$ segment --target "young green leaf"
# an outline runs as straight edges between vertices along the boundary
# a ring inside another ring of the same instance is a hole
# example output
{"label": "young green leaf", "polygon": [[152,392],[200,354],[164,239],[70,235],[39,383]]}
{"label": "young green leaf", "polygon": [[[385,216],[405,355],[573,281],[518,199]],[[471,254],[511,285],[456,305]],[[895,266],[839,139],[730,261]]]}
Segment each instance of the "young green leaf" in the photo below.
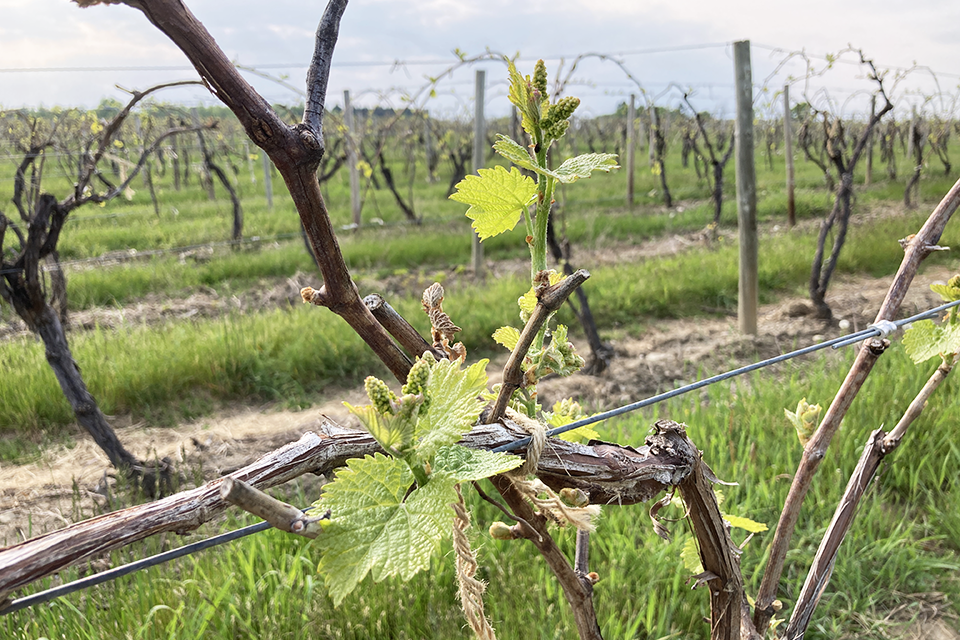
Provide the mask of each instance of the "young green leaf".
{"label": "young green leaf", "polygon": [[436,453],[434,467],[434,475],[442,473],[447,474],[458,483],[475,481],[509,471],[522,465],[523,459],[518,456],[502,453],[496,453],[484,450],[476,450],[457,445],[451,445],[440,448]]}
{"label": "young green leaf", "polygon": [[743,529],[751,533],[757,533],[767,531],[768,527],[766,524],[757,522],[745,517],[729,515],[730,514],[721,513],[723,519],[733,527]]}
{"label": "young green leaf", "polygon": [[484,359],[461,371],[458,361],[442,360],[433,365],[429,384],[432,400],[425,414],[421,413],[417,426],[416,436],[421,438],[417,446],[418,455],[424,460],[430,460],[440,447],[453,444],[459,440],[463,433],[467,432],[476,421],[485,404],[479,397],[486,389],[488,379],[484,369],[489,361]]}
{"label": "young green leaf", "polygon": [[949,279],[946,285],[934,284],[930,286],[931,290],[940,295],[945,302],[952,302],[960,299],[960,274]]}
{"label": "young green leaf", "polygon": [[547,175],[551,173],[538,166],[535,160],[525,148],[510,138],[501,134],[497,134],[498,140],[493,144],[493,149],[513,164],[526,169]]}
{"label": "young green leaf", "polygon": [[532,286],[525,294],[518,298],[518,305],[520,309],[520,318],[524,325],[528,321],[534,310],[538,301],[534,288]]}
{"label": "young green leaf", "polygon": [[349,461],[347,468],[340,471],[335,481],[325,487],[323,498],[316,505],[321,509],[330,509],[332,516],[317,541],[323,553],[318,569],[322,573],[334,604],[338,605],[369,572],[376,582],[395,574],[406,580],[429,566],[431,557],[450,528],[451,515],[447,505],[457,500],[454,480],[441,475],[415,491],[404,502],[404,497],[414,481],[413,473],[403,460],[377,455]]}
{"label": "young green leaf", "polygon": [[[582,406],[570,397],[554,403],[552,412],[542,411],[543,417],[551,427],[561,427],[585,417]],[[588,425],[557,435],[561,439],[576,442],[586,441],[600,438],[599,434]]]}
{"label": "young green leaf", "polygon": [[593,153],[581,155],[567,160],[554,170],[539,166],[526,149],[508,137],[498,134],[498,139],[492,147],[502,156],[517,166],[533,171],[538,174],[552,177],[563,183],[571,183],[582,178],[589,178],[594,170],[608,172],[619,168],[616,154],[607,154]]}
{"label": "young green leaf", "polygon": [[416,417],[408,415],[393,416],[381,414],[371,405],[356,407],[345,402],[344,404],[352,413],[358,417],[364,427],[386,451],[400,454],[411,441],[413,437]]}
{"label": "young green leaf", "polygon": [[496,330],[492,335],[493,339],[507,349],[511,351],[515,348],[519,340],[520,333],[516,328],[509,326],[504,326]]}
{"label": "young green leaf", "polygon": [[[525,324],[534,310],[538,301],[535,288],[531,286],[531,288],[522,296],[518,300],[518,305],[520,308],[520,315],[521,321]],[[554,286],[566,278],[566,276],[551,269],[548,272],[548,282],[549,286]]]}
{"label": "young green leaf", "polygon": [[556,178],[561,182],[567,184],[582,178],[589,178],[594,170],[608,172],[619,168],[616,154],[589,153],[566,160],[553,172]]}
{"label": "young green leaf", "polygon": [[903,343],[908,356],[917,364],[939,355],[948,355],[960,351],[960,324],[953,323],[937,325],[930,320],[921,320],[914,323],[904,334]]}
{"label": "young green leaf", "polygon": [[529,82],[519,73],[511,60],[506,59],[510,84],[508,92],[508,98],[517,108],[521,116],[521,126],[531,137],[535,138],[539,120],[539,104],[532,95],[532,88]]}
{"label": "young green leaf", "polygon": [[512,230],[519,222],[525,208],[533,203],[537,190],[537,184],[531,179],[521,174],[515,166],[508,172],[503,166],[497,166],[491,169],[479,169],[477,176],[470,175],[456,185],[456,192],[451,195],[450,199],[470,205],[466,214],[473,222],[473,226],[481,240]]}
{"label": "young green leaf", "polygon": [[685,542],[681,552],[681,558],[684,567],[694,575],[698,575],[704,571],[700,560],[698,547],[695,538],[691,536]]}

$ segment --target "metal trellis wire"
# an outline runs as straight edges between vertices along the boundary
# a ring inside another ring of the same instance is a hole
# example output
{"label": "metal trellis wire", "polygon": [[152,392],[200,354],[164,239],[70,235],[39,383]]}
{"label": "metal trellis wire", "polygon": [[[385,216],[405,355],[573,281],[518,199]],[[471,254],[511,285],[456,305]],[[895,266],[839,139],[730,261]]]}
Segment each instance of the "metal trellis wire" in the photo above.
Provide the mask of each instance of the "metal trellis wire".
{"label": "metal trellis wire", "polygon": [[268,522],[263,521],[256,524],[215,536],[175,549],[161,553],[102,572],[12,601],[0,609],[0,615],[7,614],[61,597],[77,591],[113,580],[140,570],[148,568],[188,555],[272,528]]}
{"label": "metal trellis wire", "polygon": [[[830,347],[837,348],[850,345],[867,338],[885,334],[884,329],[872,325],[855,333],[810,346],[704,379],[652,397],[605,412],[547,431],[546,435],[550,437],[646,407],[660,402],[704,387],[719,382],[775,364]],[[944,310],[960,305],[960,301],[954,301],[892,323],[898,328],[906,324],[935,316]],[[530,442],[531,438],[527,437],[492,450],[496,452],[504,452],[521,448]]]}

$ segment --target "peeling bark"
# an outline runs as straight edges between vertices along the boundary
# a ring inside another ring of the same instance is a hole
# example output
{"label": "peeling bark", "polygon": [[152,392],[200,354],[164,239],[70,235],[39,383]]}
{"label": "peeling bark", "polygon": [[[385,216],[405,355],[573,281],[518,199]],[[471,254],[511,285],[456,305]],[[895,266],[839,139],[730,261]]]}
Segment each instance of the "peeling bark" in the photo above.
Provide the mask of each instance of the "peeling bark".
{"label": "peeling bark", "polygon": [[[227,506],[220,494],[221,478],[194,489],[179,493],[160,500],[96,517],[0,550],[0,600],[27,584],[98,555],[163,532],[187,533],[218,516]],[[628,505],[649,500],[667,488],[681,482],[690,472],[690,458],[678,454],[676,447],[646,446],[637,449],[601,442],[583,445],[550,438],[539,460],[538,477],[555,491],[568,487],[580,489],[596,504]],[[267,454],[254,463],[229,475],[261,490],[284,483],[306,473],[329,474],[350,459],[383,451],[367,432],[343,428],[327,419],[316,425],[318,432],[305,434],[299,441]],[[472,448],[490,449],[527,437],[527,431],[509,421],[499,424],[480,425],[463,437],[461,444]]]}

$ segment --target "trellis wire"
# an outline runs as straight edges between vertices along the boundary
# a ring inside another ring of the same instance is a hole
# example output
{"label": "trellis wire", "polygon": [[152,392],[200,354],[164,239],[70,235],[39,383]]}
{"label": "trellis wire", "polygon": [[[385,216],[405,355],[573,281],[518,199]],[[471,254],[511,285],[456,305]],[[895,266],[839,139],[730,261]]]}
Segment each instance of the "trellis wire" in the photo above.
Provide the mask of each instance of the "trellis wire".
{"label": "trellis wire", "polygon": [[[548,431],[546,436],[551,437],[585,426],[640,409],[712,384],[794,358],[830,347],[838,348],[842,346],[847,346],[864,339],[883,334],[882,330],[872,325],[858,332],[810,346],[704,379],[652,397],[605,412],[594,415]],[[897,328],[910,323],[935,316],[944,310],[960,305],[960,301],[953,301],[905,319],[894,322]],[[529,442],[531,438],[527,437],[493,449],[494,452],[504,452],[521,448]]]}
{"label": "trellis wire", "polygon": [[0,615],[8,614],[22,609],[49,601],[80,590],[113,580],[137,571],[148,568],[188,555],[272,528],[267,521],[262,522],[199,541],[182,547],[158,554],[105,571],[28,596],[11,601],[7,606],[0,608]]}
{"label": "trellis wire", "polygon": [[[0,608],[0,615],[11,613],[93,586],[203,550],[229,542],[272,528],[267,521],[245,527],[140,560],[53,588],[11,601],[4,607]],[[646,407],[715,383],[830,347],[839,348],[875,336],[884,335],[882,330],[872,325],[860,331],[813,345],[739,368],[660,394],[550,430],[546,435],[553,436]],[[960,305],[958,300],[894,322],[898,329],[906,324],[933,317],[943,311]],[[511,451],[525,446],[529,441],[527,437],[493,449],[494,453]]]}

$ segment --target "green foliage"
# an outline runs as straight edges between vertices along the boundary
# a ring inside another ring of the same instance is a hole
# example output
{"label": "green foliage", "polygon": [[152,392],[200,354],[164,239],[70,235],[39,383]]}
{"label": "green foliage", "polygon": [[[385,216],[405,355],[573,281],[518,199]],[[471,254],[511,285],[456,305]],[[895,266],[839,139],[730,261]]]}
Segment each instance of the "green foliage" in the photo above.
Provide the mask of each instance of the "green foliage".
{"label": "green foliage", "polygon": [[742,529],[750,533],[758,533],[769,530],[766,524],[757,522],[749,518],[722,513],[723,519],[730,524],[731,527]]}
{"label": "green foliage", "polygon": [[[356,407],[343,403],[353,414],[357,416],[363,426],[389,454],[400,456],[404,455],[412,445],[415,423],[408,412],[403,414],[395,415],[391,412],[382,411],[375,405]],[[410,407],[414,404],[408,399],[406,407]]]}
{"label": "green foliage", "polygon": [[[470,205],[466,215],[471,218],[481,240],[514,228],[522,215],[529,215],[527,208],[535,202],[537,206],[533,223],[527,217],[528,239],[531,255],[532,288],[518,300],[522,322],[527,323],[537,304],[539,287],[557,284],[563,278],[553,270],[547,271],[546,252],[548,222],[557,184],[568,184],[591,176],[594,171],[608,172],[618,167],[615,155],[591,153],[566,160],[554,171],[549,168],[547,157],[551,144],[562,137],[569,124],[568,120],[579,105],[579,98],[565,97],[552,106],[546,93],[547,73],[542,59],[535,66],[534,79],[521,77],[512,62],[508,60],[510,84],[509,98],[522,115],[522,126],[530,137],[533,154],[507,136],[498,135],[494,150],[516,165],[539,174],[536,183],[522,176],[514,166],[509,173],[500,167],[490,170],[480,170],[478,177],[470,176],[457,185],[457,191],[451,198]],[[558,326],[549,345],[544,343],[553,313],[539,328],[523,358],[524,385],[514,391],[513,401],[526,410],[528,417],[535,418],[539,406],[534,400],[537,381],[548,374],[570,375],[584,366],[584,361],[566,339],[566,326]],[[502,326],[492,335],[496,341],[512,350],[518,348],[520,331]]]}
{"label": "green foliage", "polygon": [[960,274],[949,279],[946,285],[934,284],[930,286],[931,290],[940,295],[945,302],[952,302],[960,300]]}
{"label": "green foliage", "polygon": [[323,575],[331,597],[337,606],[370,571],[375,582],[394,574],[407,581],[416,573],[427,568],[443,537],[450,530],[451,514],[448,505],[456,500],[455,481],[448,476],[438,476],[406,496],[415,476],[408,464],[401,459],[377,455],[348,461],[348,467],[338,472],[336,480],[325,487],[323,497],[316,505],[317,510],[333,512],[317,542],[322,554],[318,569]]}
{"label": "green foliage", "polygon": [[564,184],[572,183],[582,178],[589,178],[594,171],[609,172],[619,168],[616,154],[592,153],[585,154],[566,160],[555,170],[551,170],[537,163],[524,148],[510,138],[501,134],[497,134],[498,141],[494,143],[493,148],[502,156],[514,164],[543,176],[549,176]]}
{"label": "green foliage", "polygon": [[516,347],[520,337],[520,333],[516,328],[509,326],[505,326],[497,329],[492,336],[496,342],[511,351]]}
{"label": "green foliage", "polygon": [[521,322],[526,323],[532,315],[538,301],[535,288],[531,287],[524,295],[517,299],[517,303],[520,309],[520,313],[519,315]]}
{"label": "green foliage", "polygon": [[801,446],[805,446],[810,437],[813,435],[819,423],[819,418],[822,408],[819,404],[815,405],[810,405],[804,396],[799,402],[795,413],[784,408],[784,414],[796,431]]}
{"label": "green foliage", "polygon": [[537,81],[537,88],[532,84],[529,77],[525,78],[519,73],[511,60],[506,60],[507,64],[510,84],[508,93],[508,97],[511,103],[516,106],[521,116],[521,126],[530,136],[536,136],[539,128],[541,105],[548,100],[546,92],[541,92],[538,86],[546,87],[546,71],[543,65],[535,72],[538,76]]}
{"label": "green foliage", "polygon": [[[936,325],[930,320],[921,320],[913,323],[904,335],[903,342],[908,354],[915,363],[919,364],[937,356],[947,359],[960,351],[960,323],[956,308],[952,308],[947,313],[945,320],[941,325]],[[945,302],[952,302],[960,300],[960,275],[951,278],[946,285],[931,284],[931,290],[939,294]]]}
{"label": "green foliage", "polygon": [[422,458],[430,458],[440,447],[457,442],[463,434],[470,430],[484,407],[484,402],[477,397],[486,390],[487,380],[485,370],[488,360],[482,360],[467,367],[464,371],[460,371],[458,361],[443,360],[432,366],[429,385],[432,401],[425,415],[421,415],[417,428],[417,436],[420,440],[418,450]]}
{"label": "green foliage", "polygon": [[565,161],[555,170],[554,175],[561,183],[568,184],[583,178],[589,178],[594,171],[609,172],[619,168],[616,154],[590,153],[578,156]]}
{"label": "green foliage", "polygon": [[382,447],[393,454],[403,457],[413,464],[429,462],[439,448],[456,442],[475,422],[484,404],[477,397],[486,390],[487,378],[485,371],[487,360],[482,360],[461,371],[459,361],[443,360],[438,362],[424,356],[412,367],[400,398],[391,392],[385,383],[373,377],[368,377],[365,383],[368,395],[373,404],[365,407],[354,407],[345,403]]}
{"label": "green foliage", "polygon": [[904,334],[903,342],[908,354],[915,363],[919,364],[929,359],[939,356],[944,357],[960,351],[960,323],[950,322],[940,325],[936,325],[930,320],[921,320],[914,323]]}
{"label": "green foliage", "polygon": [[[684,543],[680,555],[681,561],[685,569],[695,576],[701,574],[704,570],[700,561],[699,552],[696,538],[690,535]],[[746,517],[733,515],[726,513],[721,510],[720,514],[723,519],[731,528],[744,530],[751,534],[760,533],[768,530],[768,525],[758,522]],[[685,509],[683,502],[679,495],[674,495],[670,503],[680,508]],[[725,497],[722,491],[714,489],[718,506],[723,504]]]}
{"label": "green foliage", "polygon": [[[520,318],[522,322],[526,323],[532,314],[538,302],[537,290],[536,286],[533,286],[522,296],[518,299],[517,303],[520,309]],[[567,277],[551,269],[546,271],[545,283],[549,286],[555,286]]]}
{"label": "green foliage", "polygon": [[448,505],[457,501],[456,485],[502,473],[523,464],[520,458],[506,454],[469,450],[454,443],[475,423],[485,403],[477,397],[487,388],[486,359],[461,370],[459,361],[436,361],[424,356],[411,369],[399,401],[383,382],[369,377],[365,384],[373,405],[349,408],[392,458],[378,454],[349,462],[324,489],[323,497],[314,504],[314,513],[331,513],[317,542],[323,555],[318,566],[335,605],[340,603],[369,572],[376,583],[394,574],[405,581],[430,566],[430,559],[450,530],[452,513]]}
{"label": "green foliage", "polygon": [[700,559],[696,538],[690,535],[685,541],[680,554],[682,565],[691,575],[697,575],[703,572],[703,568]]}
{"label": "green foliage", "polygon": [[463,446],[449,445],[440,448],[436,454],[434,462],[434,475],[447,475],[458,483],[476,481],[509,471],[520,466],[523,462],[519,457],[483,450],[469,449]]}
{"label": "green foliage", "polygon": [[506,135],[500,134],[496,134],[497,140],[492,147],[497,153],[513,164],[517,166],[543,175],[547,175],[531,156],[527,149],[526,149]]}
{"label": "green foliage", "polygon": [[450,198],[470,206],[466,214],[473,222],[473,226],[481,240],[512,230],[519,221],[527,206],[533,203],[536,193],[536,184],[514,167],[509,172],[499,165],[491,169],[480,169],[478,177],[470,175],[456,185],[456,192]]}
{"label": "green foliage", "polygon": [[[553,412],[542,411],[543,419],[552,427],[561,427],[581,419],[587,416],[582,407],[579,403],[570,398],[566,398],[553,404]],[[558,436],[562,439],[574,442],[601,438],[593,428],[588,425],[563,433]]]}

